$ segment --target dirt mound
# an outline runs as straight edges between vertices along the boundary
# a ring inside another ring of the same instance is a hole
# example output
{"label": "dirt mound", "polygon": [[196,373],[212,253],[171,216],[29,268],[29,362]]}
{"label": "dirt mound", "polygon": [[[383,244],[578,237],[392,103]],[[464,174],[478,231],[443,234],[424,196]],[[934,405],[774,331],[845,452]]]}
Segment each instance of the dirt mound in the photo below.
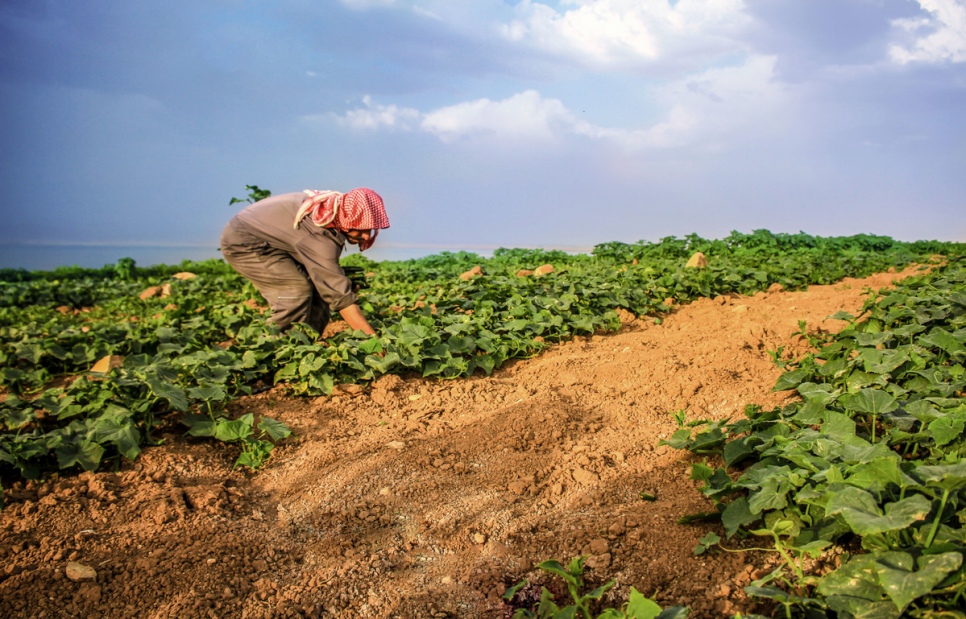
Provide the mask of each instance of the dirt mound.
{"label": "dirt mound", "polygon": [[237,454],[228,446],[195,441],[173,433],[118,471],[58,478],[45,483],[18,483],[4,491],[8,506],[0,516],[0,617],[437,617],[500,618],[510,616],[499,596],[521,577],[555,586],[532,568],[542,560],[588,554],[589,582],[618,581],[606,600],[616,607],[632,586],[666,605],[689,605],[696,619],[755,610],[741,589],[767,568],[769,557],[758,553],[694,556],[692,550],[710,525],[678,525],[680,516],[710,508],[688,477],[692,456],[656,445],[676,429],[672,412],[686,409],[688,419],[739,417],[746,403],[774,407],[791,395],[770,392],[779,373],[766,352],[785,345],[786,354],[803,352],[807,343],[791,338],[801,320],[830,331],[843,325],[825,318],[839,310],[858,311],[866,288],[886,287],[899,275],[885,274],[792,293],[777,291],[746,297],[708,299],[678,308],[660,324],[627,316],[619,334],[577,338],[530,360],[515,362],[489,376],[444,382],[387,376],[364,390],[347,389],[330,398],[291,398],[279,388],[232,403],[233,413],[261,411],[290,425],[296,436],[276,450],[269,465],[256,475],[230,470]]}

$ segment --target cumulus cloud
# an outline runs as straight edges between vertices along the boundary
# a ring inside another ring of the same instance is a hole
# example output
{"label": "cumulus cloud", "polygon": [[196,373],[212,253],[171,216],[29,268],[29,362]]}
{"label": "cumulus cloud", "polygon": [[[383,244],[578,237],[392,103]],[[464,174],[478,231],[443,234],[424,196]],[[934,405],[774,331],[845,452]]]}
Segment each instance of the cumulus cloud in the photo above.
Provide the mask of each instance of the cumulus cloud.
{"label": "cumulus cloud", "polygon": [[[400,107],[393,105],[380,105],[373,102],[371,97],[367,95],[363,99],[363,107],[350,110],[344,115],[334,117],[339,124],[356,129],[372,130],[381,129],[392,129],[408,131],[414,128],[418,124],[421,114],[417,109]],[[309,116],[306,120],[321,120],[316,116]]]}
{"label": "cumulus cloud", "polygon": [[446,143],[465,140],[494,138],[498,140],[516,143],[520,140],[542,143],[576,137],[609,142],[629,150],[697,145],[725,140],[752,124],[761,124],[783,107],[786,98],[783,88],[774,81],[775,57],[755,56],[740,65],[710,69],[672,82],[657,90],[654,102],[665,110],[660,119],[647,127],[629,128],[600,126],[583,120],[558,99],[545,97],[536,90],[529,89],[501,100],[485,98],[462,102],[425,112],[416,109],[376,103],[368,96],[363,99],[363,106],[330,117],[342,126],[357,130],[419,131],[433,135]]}
{"label": "cumulus cloud", "polygon": [[929,13],[928,17],[893,20],[893,25],[908,38],[913,39],[905,44],[895,44],[890,49],[890,57],[895,61],[902,64],[917,62],[934,63],[966,61],[966,0],[918,0],[923,10]]}
{"label": "cumulus cloud", "polygon": [[529,45],[549,53],[572,58],[590,65],[603,66],[636,66],[675,56],[674,61],[686,55],[739,49],[730,34],[751,22],[745,13],[743,0],[683,0],[673,3],[663,0],[572,0],[566,3],[572,7],[561,11],[539,2],[524,0],[517,7],[517,17],[500,28],[503,36],[512,41]]}
{"label": "cumulus cloud", "polygon": [[485,98],[441,108],[426,114],[422,119],[421,128],[448,142],[469,135],[493,135],[516,138],[547,139],[572,130],[578,124],[572,113],[558,99],[545,99],[536,90],[527,90],[500,101],[494,101]]}

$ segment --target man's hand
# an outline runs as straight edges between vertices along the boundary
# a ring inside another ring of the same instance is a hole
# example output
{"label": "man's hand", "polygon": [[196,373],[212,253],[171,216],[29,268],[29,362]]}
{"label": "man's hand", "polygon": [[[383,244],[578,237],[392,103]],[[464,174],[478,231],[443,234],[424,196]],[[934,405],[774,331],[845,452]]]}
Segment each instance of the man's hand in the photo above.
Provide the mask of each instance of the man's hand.
{"label": "man's hand", "polygon": [[339,311],[341,316],[352,329],[360,330],[370,335],[374,335],[375,331],[368,322],[357,304],[352,304]]}

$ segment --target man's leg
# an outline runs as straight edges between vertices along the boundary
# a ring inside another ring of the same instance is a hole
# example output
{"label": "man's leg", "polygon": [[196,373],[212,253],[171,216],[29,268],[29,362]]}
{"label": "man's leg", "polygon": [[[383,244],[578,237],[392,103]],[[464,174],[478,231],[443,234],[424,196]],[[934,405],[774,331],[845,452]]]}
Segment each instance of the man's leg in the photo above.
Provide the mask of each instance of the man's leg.
{"label": "man's leg", "polygon": [[272,310],[270,321],[285,329],[295,322],[305,323],[321,333],[328,321],[329,312],[326,304],[319,296],[304,270],[290,255],[283,251],[275,249],[229,226],[222,237],[222,252],[225,259],[234,269],[252,282],[268,303]]}

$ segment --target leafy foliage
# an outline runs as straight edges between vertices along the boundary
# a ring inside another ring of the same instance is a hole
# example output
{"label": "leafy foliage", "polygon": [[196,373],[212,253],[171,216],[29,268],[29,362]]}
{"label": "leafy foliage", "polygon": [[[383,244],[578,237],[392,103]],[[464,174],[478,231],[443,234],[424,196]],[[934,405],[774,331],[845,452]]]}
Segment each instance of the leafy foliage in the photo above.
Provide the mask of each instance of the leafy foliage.
{"label": "leafy foliage", "polygon": [[[595,614],[597,619],[685,619],[688,614],[687,608],[676,606],[662,609],[658,604],[631,587],[629,599],[622,609],[607,608],[596,614],[592,608],[614,585],[615,581],[609,581],[589,591],[585,591],[586,587],[583,577],[585,557],[574,557],[566,567],[554,559],[540,563],[537,567],[547,573],[563,580],[573,603],[563,607],[558,606],[555,596],[545,587],[541,588],[540,598],[532,608],[518,608],[512,619],[573,619],[578,616],[587,619],[593,619]],[[509,602],[516,598],[522,589],[530,584],[527,580],[523,580],[507,590],[502,597]]]}
{"label": "leafy foliage", "polygon": [[[747,589],[750,594],[770,598],[785,606],[787,615],[854,617],[959,616],[966,603],[966,462],[966,404],[962,398],[966,382],[966,260],[959,256],[930,275],[906,282],[887,294],[870,292],[859,316],[836,314],[850,325],[838,334],[815,337],[816,352],[789,364],[774,389],[797,391],[802,400],[771,412],[749,407],[745,420],[682,429],[668,443],[696,452],[718,454],[732,473],[697,463],[691,476],[703,482],[702,492],[714,502],[728,538],[752,535],[769,539],[784,565]],[[835,544],[863,549],[825,576],[807,573],[805,559],[819,557],[825,549]],[[707,537],[697,549],[704,552],[721,541]]]}
{"label": "leafy foliage", "polygon": [[[143,268],[126,259],[100,269],[65,268],[49,273],[0,273],[0,385],[10,393],[0,407],[0,469],[31,478],[56,467],[93,469],[121,458],[135,458],[141,446],[150,443],[159,418],[179,414],[193,436],[208,436],[237,444],[242,451],[241,466],[261,463],[276,438],[258,419],[230,419],[225,405],[256,387],[285,383],[294,394],[329,395],[337,383],[366,383],[388,372],[452,379],[480,372],[488,374],[511,359],[533,357],[552,342],[619,328],[618,310],[657,320],[671,299],[681,303],[703,296],[760,291],[775,283],[794,288],[847,276],[859,276],[924,258],[907,245],[878,237],[840,240],[796,235],[793,244],[759,231],[743,240],[708,241],[695,236],[633,246],[603,245],[592,255],[572,255],[557,251],[501,249],[488,260],[467,252],[446,253],[417,260],[377,263],[355,254],[344,260],[360,290],[360,301],[378,337],[348,330],[322,341],[306,326],[282,332],[265,322],[264,303],[252,286],[221,260]],[[681,257],[698,246],[708,251],[712,265],[704,269],[685,269]],[[124,363],[102,374],[89,373],[94,363],[110,354]],[[943,441],[956,433],[958,416],[931,426]],[[939,349],[959,355],[948,333],[927,334]],[[534,268],[553,261],[555,272],[542,276],[518,277],[518,270]],[[881,400],[855,400],[853,407],[873,407],[882,416],[895,412]],[[170,296],[138,297],[147,286],[165,286]],[[485,275],[465,280],[458,275],[477,265]],[[184,281],[170,277],[181,270],[198,276]],[[259,199],[258,186],[249,186],[249,200]],[[959,245],[945,245],[947,252],[959,251]]]}

